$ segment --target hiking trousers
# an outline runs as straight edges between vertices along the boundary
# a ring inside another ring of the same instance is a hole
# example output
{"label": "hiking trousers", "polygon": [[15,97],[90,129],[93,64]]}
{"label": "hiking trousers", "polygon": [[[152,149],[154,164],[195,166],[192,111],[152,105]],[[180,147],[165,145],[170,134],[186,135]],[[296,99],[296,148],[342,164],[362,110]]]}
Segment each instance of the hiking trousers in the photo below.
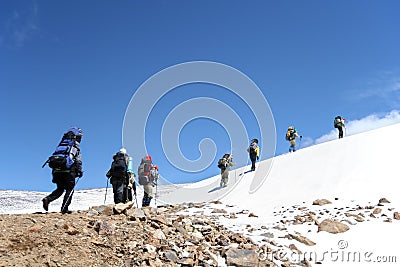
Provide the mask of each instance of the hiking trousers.
{"label": "hiking trousers", "polygon": [[124,188],[125,190],[124,182],[124,178],[122,178],[112,177],[110,181],[111,185],[112,184],[113,189],[114,203],[116,204],[125,202],[124,201]]}
{"label": "hiking trousers", "polygon": [[57,187],[51,194],[46,197],[49,202],[49,203],[59,198],[64,192],[65,190],[65,193],[61,208],[61,212],[66,211],[68,211],[68,208],[72,200],[73,190],[75,186],[75,177],[74,173],[70,172],[53,172],[53,177],[52,182],[56,184],[58,186]]}
{"label": "hiking trousers", "polygon": [[337,127],[339,131],[339,139],[342,138],[343,138],[343,130],[342,126],[339,126]]}
{"label": "hiking trousers", "polygon": [[229,168],[224,168],[226,169],[221,169],[221,177],[220,186],[222,187],[226,187],[228,184],[229,172]]}
{"label": "hiking trousers", "polygon": [[152,183],[147,183],[149,184],[143,185],[144,193],[142,201],[142,206],[149,206],[151,201],[154,196],[154,187]]}
{"label": "hiking trousers", "polygon": [[250,153],[250,159],[252,163],[252,165],[251,170],[254,171],[255,169],[255,164],[257,157],[258,156],[254,153]]}

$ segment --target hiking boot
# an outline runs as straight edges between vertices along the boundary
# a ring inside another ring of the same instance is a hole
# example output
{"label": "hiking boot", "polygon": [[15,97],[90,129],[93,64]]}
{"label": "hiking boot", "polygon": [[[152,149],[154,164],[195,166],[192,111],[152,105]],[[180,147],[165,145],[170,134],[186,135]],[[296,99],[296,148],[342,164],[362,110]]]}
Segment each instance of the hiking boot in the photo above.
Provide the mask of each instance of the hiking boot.
{"label": "hiking boot", "polygon": [[47,211],[48,211],[48,209],[49,201],[46,197],[42,199],[43,205],[44,210]]}
{"label": "hiking boot", "polygon": [[66,210],[62,210],[61,213],[64,214],[70,214],[73,212],[67,209]]}

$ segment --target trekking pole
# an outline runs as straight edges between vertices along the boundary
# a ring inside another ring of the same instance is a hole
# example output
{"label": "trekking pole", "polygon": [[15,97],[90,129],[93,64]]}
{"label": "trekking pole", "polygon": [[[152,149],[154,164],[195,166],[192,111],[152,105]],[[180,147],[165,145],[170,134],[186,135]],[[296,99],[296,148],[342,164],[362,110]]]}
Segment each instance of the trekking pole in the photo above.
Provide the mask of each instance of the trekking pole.
{"label": "trekking pole", "polygon": [[44,163],[42,166],[43,169],[45,167],[47,163],[49,163],[50,160],[49,159],[45,162]]}
{"label": "trekking pole", "polygon": [[155,201],[155,205],[157,208],[157,203],[158,189],[158,183],[156,183],[156,188]]}
{"label": "trekking pole", "polygon": [[77,177],[79,178],[77,179],[74,186],[67,199],[64,203],[64,204],[61,209],[63,211],[65,207],[65,206],[69,201],[74,192],[74,190],[79,181],[81,177]]}
{"label": "trekking pole", "polygon": [[105,195],[104,202],[104,206],[106,202],[106,200],[108,187],[109,183],[109,179],[107,177],[107,183]]}
{"label": "trekking pole", "polygon": [[134,193],[136,205],[137,209],[138,207],[139,209],[138,204],[136,191],[135,189]]}

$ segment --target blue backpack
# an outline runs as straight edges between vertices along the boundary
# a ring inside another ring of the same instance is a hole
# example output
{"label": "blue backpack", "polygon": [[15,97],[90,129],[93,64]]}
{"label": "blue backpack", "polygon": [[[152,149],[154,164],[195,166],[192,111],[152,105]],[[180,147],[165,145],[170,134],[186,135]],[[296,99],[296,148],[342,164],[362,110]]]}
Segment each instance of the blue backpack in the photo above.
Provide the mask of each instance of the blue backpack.
{"label": "blue backpack", "polygon": [[[66,133],[65,133],[61,141],[57,147],[54,152],[45,163],[42,167],[43,167],[48,163],[49,167],[54,170],[61,171],[69,170],[75,162],[75,157],[80,153],[80,149],[79,144],[82,134],[79,128],[72,128]],[[73,131],[77,129],[80,131]]]}

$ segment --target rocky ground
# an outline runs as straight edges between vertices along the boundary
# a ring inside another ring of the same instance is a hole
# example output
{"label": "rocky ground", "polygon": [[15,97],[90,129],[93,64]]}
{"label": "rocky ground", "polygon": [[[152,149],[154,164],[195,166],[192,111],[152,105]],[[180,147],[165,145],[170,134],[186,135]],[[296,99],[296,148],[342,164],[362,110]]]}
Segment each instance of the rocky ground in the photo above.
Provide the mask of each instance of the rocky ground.
{"label": "rocky ground", "polygon": [[120,204],[94,207],[87,211],[81,211],[70,214],[50,213],[10,215],[0,215],[0,266],[221,266],[225,265],[240,266],[276,266],[272,263],[265,261],[259,263],[258,256],[264,248],[259,247],[249,239],[238,233],[234,233],[213,222],[211,217],[203,215],[196,215],[186,216],[177,214],[183,209],[191,207],[198,207],[205,204],[192,204],[139,209],[135,209],[130,205]]}
{"label": "rocky ground", "polygon": [[[311,232],[327,232],[333,234],[345,232],[359,223],[371,220],[379,220],[383,223],[393,223],[400,220],[400,215],[396,210],[388,205],[389,201],[383,198],[374,205],[340,207],[325,199],[319,199],[311,203],[277,209],[274,216],[277,220],[269,225],[261,225],[256,223],[258,215],[247,211],[238,211],[233,207],[219,202],[160,206],[156,208],[135,209],[132,205],[126,204],[96,206],[84,211],[79,211],[64,215],[54,212],[47,213],[0,215],[0,266],[286,266],[311,266],[311,261],[305,259],[295,262],[286,257],[280,257],[285,250],[301,254],[301,247],[319,245],[306,235]],[[232,224],[227,222],[241,219],[247,223],[227,229],[224,225]],[[276,255],[273,259],[265,255]]]}

